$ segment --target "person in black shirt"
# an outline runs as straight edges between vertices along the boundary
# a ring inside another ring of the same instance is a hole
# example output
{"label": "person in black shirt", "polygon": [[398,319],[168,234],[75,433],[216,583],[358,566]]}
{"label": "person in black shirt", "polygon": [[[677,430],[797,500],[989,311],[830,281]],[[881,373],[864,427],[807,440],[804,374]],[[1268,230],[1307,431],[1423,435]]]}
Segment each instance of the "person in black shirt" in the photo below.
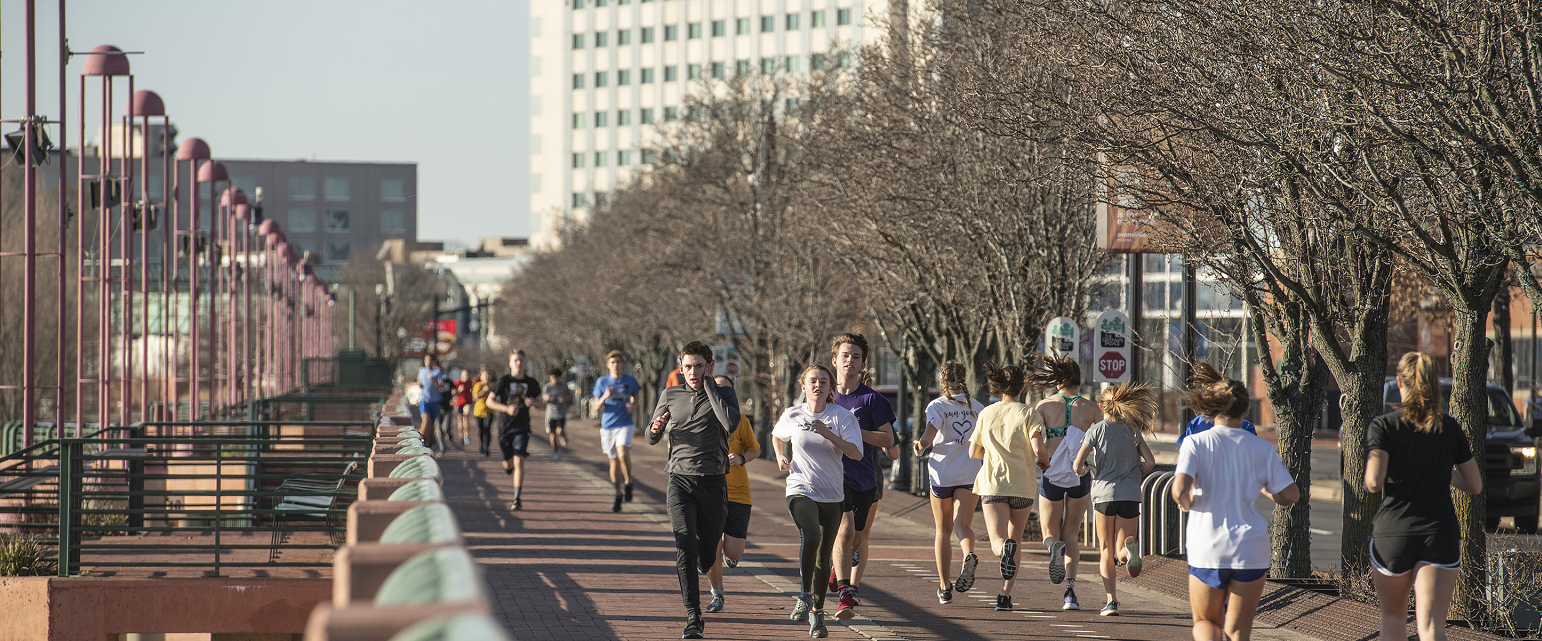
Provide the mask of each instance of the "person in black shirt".
{"label": "person in black shirt", "polygon": [[699,588],[699,574],[708,571],[716,561],[718,546],[727,517],[727,494],[726,475],[730,461],[729,438],[741,418],[733,388],[717,386],[711,377],[713,357],[711,348],[700,342],[691,342],[680,352],[680,366],[685,385],[666,388],[660,395],[647,436],[649,444],[657,444],[666,434],[669,438],[667,506],[677,548],[677,572],[688,619],[681,638],[702,638],[704,633]]}
{"label": "person in black shirt", "polygon": [[494,384],[486,404],[489,409],[495,412],[499,429],[499,443],[502,450],[504,469],[512,476],[514,495],[510,508],[514,510],[522,510],[521,494],[524,477],[524,461],[528,454],[528,444],[530,436],[530,408],[543,408],[540,383],[526,374],[525,353],[520,350],[514,350],[509,355],[510,374],[501,376]]}
{"label": "person in black shirt", "polygon": [[1381,608],[1380,639],[1406,639],[1406,606],[1410,590],[1416,586],[1416,617],[1420,641],[1445,640],[1444,627],[1461,560],[1461,535],[1449,488],[1453,486],[1472,495],[1482,491],[1482,477],[1460,425],[1441,411],[1432,359],[1428,355],[1412,351],[1399,359],[1397,382],[1402,398],[1398,411],[1374,419],[1368,427],[1366,447],[1369,452],[1364,482],[1368,492],[1384,494],[1374,520],[1370,551],[1374,572],[1372,576]]}

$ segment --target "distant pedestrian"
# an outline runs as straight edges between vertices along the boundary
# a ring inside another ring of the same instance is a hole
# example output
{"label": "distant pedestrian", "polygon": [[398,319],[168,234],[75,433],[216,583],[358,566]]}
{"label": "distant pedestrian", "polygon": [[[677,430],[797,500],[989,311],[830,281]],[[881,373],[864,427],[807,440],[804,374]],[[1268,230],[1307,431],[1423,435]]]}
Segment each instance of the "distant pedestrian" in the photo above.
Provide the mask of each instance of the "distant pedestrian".
{"label": "distant pedestrian", "polygon": [[473,417],[477,425],[480,445],[480,452],[485,456],[490,455],[491,429],[492,418],[487,407],[486,402],[492,391],[492,381],[490,371],[486,369],[482,369],[472,387],[473,405]]}
{"label": "distant pedestrian", "polygon": [[548,373],[548,382],[543,391],[543,399],[547,406],[545,421],[546,431],[553,451],[552,462],[560,461],[562,446],[566,443],[565,429],[567,413],[574,396],[562,380],[563,372],[560,368],[552,368]]}
{"label": "distant pedestrian", "polygon": [[525,461],[529,454],[528,447],[530,435],[530,410],[544,408],[544,403],[538,393],[540,383],[526,374],[525,352],[516,349],[511,352],[509,358],[510,373],[500,377],[493,387],[493,392],[487,402],[489,409],[500,413],[499,441],[505,471],[512,476],[513,498],[509,509],[517,511],[522,509],[522,488],[525,475]]}
{"label": "distant pedestrian", "polygon": [[1256,504],[1261,492],[1280,506],[1294,505],[1300,498],[1300,490],[1285,467],[1274,445],[1241,428],[1252,401],[1248,390],[1241,382],[1223,377],[1208,363],[1199,364],[1183,401],[1195,411],[1214,418],[1214,427],[1190,438],[1181,446],[1171,495],[1180,508],[1189,513],[1186,531],[1189,571],[1189,597],[1196,641],[1248,641],[1271,560],[1270,519]]}
{"label": "distant pedestrian", "polygon": [[[914,441],[914,452],[917,457],[926,455],[930,495],[930,504],[934,520],[934,557],[939,585],[937,592],[939,603],[950,604],[954,592],[968,592],[973,587],[978,558],[975,552],[975,533],[971,526],[977,505],[974,483],[983,462],[970,456],[970,445],[979,415],[985,406],[967,394],[967,371],[962,363],[950,359],[939,368],[939,386],[943,395],[928,404],[925,411],[927,424],[922,437]],[[956,534],[962,556],[962,564],[957,579],[951,577],[952,539]]]}
{"label": "distant pedestrian", "polygon": [[[725,566],[729,568],[737,567],[746,546],[752,506],[752,500],[747,469],[747,461],[758,457],[760,447],[749,418],[741,415],[737,428],[729,438],[729,470],[726,477],[727,490],[726,518],[717,561],[708,573],[712,597],[705,612],[720,612],[724,609],[723,571]],[[714,379],[720,387],[733,387],[732,381],[725,376],[719,376]]]}
{"label": "distant pedestrian", "polygon": [[457,440],[454,436],[458,433],[461,446],[469,445],[471,414],[473,410],[472,388],[473,384],[470,371],[466,369],[461,369],[457,378],[452,384],[454,392],[453,401],[455,426],[452,435],[452,440]]}
{"label": "distant pedestrian", "polygon": [[993,553],[998,556],[1003,586],[996,599],[995,610],[1008,611],[1014,608],[1011,595],[1018,566],[1017,557],[1037,492],[1038,472],[1049,465],[1050,455],[1045,446],[1043,420],[1036,411],[1021,402],[1026,382],[1024,370],[1016,366],[999,367],[993,363],[985,363],[986,375],[991,393],[1002,399],[980,411],[970,443],[970,456],[983,462],[974,481],[975,492],[981,497],[986,527]]}
{"label": "distant pedestrian", "polygon": [[1157,406],[1153,390],[1144,384],[1126,383],[1108,389],[1101,394],[1100,405],[1105,418],[1088,429],[1073,464],[1075,474],[1086,474],[1090,468],[1092,472],[1091,496],[1100,551],[1100,571],[1106,595],[1106,602],[1099,614],[1105,616],[1119,616],[1116,586],[1116,568],[1123,564],[1132,578],[1141,574],[1142,562],[1135,536],[1141,505],[1141,481],[1155,467],[1155,459],[1144,437],[1149,431]]}
{"label": "distant pedestrian", "polygon": [[437,356],[432,354],[424,355],[423,364],[418,373],[417,380],[421,390],[419,409],[422,419],[422,427],[420,431],[426,445],[432,449],[437,443],[437,435],[443,391],[442,386],[446,384],[446,377],[439,365]]}
{"label": "distant pedestrian", "polygon": [[615,491],[613,512],[620,512],[623,501],[631,502],[633,498],[632,471],[630,452],[635,430],[634,414],[637,394],[640,390],[640,385],[635,377],[624,373],[625,357],[623,352],[617,350],[609,353],[606,358],[608,374],[597,379],[592,393],[601,406],[601,448],[609,460],[609,476]]}
{"label": "distant pedestrian", "polygon": [[1030,382],[1037,388],[1055,390],[1054,394],[1040,401],[1035,407],[1045,423],[1045,447],[1051,453],[1049,467],[1043,473],[1039,489],[1039,521],[1043,541],[1050,554],[1048,570],[1051,583],[1066,582],[1066,589],[1062,596],[1062,610],[1080,610],[1075,590],[1081,550],[1079,534],[1090,501],[1091,474],[1076,474],[1071,465],[1083,442],[1085,431],[1104,417],[1096,401],[1082,397],[1079,392],[1082,380],[1080,365],[1072,359],[1045,357],[1029,375]]}
{"label": "distant pedestrian", "polygon": [[1404,353],[1398,364],[1396,380],[1402,399],[1394,412],[1376,418],[1368,425],[1366,447],[1368,454],[1364,483],[1368,492],[1383,494],[1372,524],[1370,559],[1375,572],[1372,576],[1381,608],[1380,639],[1406,639],[1407,602],[1410,589],[1415,593],[1417,630],[1420,641],[1443,641],[1451,596],[1460,570],[1462,538],[1449,487],[1478,496],[1483,490],[1483,479],[1463,430],[1455,420],[1443,413],[1438,392],[1438,381],[1431,357],[1421,352]]}
{"label": "distant pedestrian", "polygon": [[832,402],[832,374],[823,365],[805,368],[799,379],[805,402],[784,411],[773,429],[772,436],[779,469],[788,473],[786,488],[788,509],[800,533],[800,591],[791,614],[792,621],[808,621],[810,637],[826,638],[824,602],[828,587],[826,579],[833,563],[832,554],[842,517],[842,504],[848,490],[843,460],[862,459],[861,431],[854,413]]}
{"label": "distant pedestrian", "polygon": [[[1196,415],[1184,425],[1177,438],[1176,443],[1180,448],[1187,438],[1210,429],[1215,423],[1214,417],[1196,409],[1191,406],[1190,409],[1195,409]],[[1194,376],[1190,379],[1189,384],[1191,389],[1207,386],[1214,383],[1210,378],[1220,375],[1213,367],[1206,363],[1201,363],[1196,369]],[[1241,421],[1241,429],[1257,436],[1256,427],[1244,417]],[[1209,368],[1201,379],[1200,368]]]}
{"label": "distant pedestrian", "polygon": [[868,340],[861,334],[846,333],[835,337],[831,342],[832,364],[834,371],[834,403],[852,412],[861,430],[863,455],[860,459],[843,461],[846,488],[841,526],[835,549],[836,563],[830,580],[840,596],[834,618],[845,620],[852,618],[859,603],[858,590],[866,564],[871,527],[877,515],[876,504],[880,494],[876,455],[879,449],[892,447],[895,443],[893,425],[896,418],[887,399],[865,383],[867,359],[870,354]]}

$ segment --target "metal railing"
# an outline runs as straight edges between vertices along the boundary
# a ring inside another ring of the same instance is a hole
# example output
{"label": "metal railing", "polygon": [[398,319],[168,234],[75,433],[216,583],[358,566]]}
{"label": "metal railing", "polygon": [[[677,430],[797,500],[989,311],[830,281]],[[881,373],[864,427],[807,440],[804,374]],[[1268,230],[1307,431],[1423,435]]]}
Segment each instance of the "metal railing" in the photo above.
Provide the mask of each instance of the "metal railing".
{"label": "metal railing", "polygon": [[389,359],[366,358],[361,354],[344,354],[333,357],[307,358],[303,363],[301,384],[303,389],[331,388],[342,389],[381,389],[390,387],[395,373],[396,363]]}
{"label": "metal railing", "polygon": [[1142,508],[1138,525],[1139,549],[1142,555],[1155,555],[1182,558],[1186,557],[1186,526],[1188,514],[1182,511],[1170,495],[1176,475],[1171,471],[1155,471],[1141,482]]}
{"label": "metal railing", "polygon": [[[209,567],[217,577],[227,567],[310,567],[330,565],[330,554],[293,560],[275,559],[275,550],[334,550],[341,542],[347,513],[372,445],[374,421],[291,422],[287,421],[153,422],[110,428],[79,438],[51,439],[0,459],[0,529],[37,535],[57,548],[59,576],[75,575],[86,568],[138,567],[161,568]],[[286,543],[289,534],[318,533],[308,542]]]}

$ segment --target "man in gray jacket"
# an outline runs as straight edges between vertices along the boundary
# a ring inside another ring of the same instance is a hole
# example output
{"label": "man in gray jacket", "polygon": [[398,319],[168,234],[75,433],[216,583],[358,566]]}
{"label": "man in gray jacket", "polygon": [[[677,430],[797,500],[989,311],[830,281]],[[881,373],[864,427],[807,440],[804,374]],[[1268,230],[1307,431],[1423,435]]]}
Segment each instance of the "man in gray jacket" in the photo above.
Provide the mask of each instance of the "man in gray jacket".
{"label": "man in gray jacket", "polygon": [[726,518],[727,500],[726,475],[729,465],[729,437],[740,418],[736,396],[732,387],[718,387],[712,379],[713,359],[711,348],[699,341],[684,346],[680,354],[680,370],[685,384],[665,389],[660,395],[647,436],[649,444],[656,444],[666,435],[669,439],[667,506],[677,547],[677,572],[688,620],[681,638],[696,639],[704,637],[704,623],[701,617],[699,573],[707,571],[714,563]]}

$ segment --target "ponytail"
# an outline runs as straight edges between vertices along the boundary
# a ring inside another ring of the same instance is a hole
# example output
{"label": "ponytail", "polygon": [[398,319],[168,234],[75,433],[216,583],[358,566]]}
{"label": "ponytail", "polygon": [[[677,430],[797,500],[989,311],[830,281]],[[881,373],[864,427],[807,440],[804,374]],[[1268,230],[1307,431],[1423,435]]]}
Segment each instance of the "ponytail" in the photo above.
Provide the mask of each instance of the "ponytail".
{"label": "ponytail", "polygon": [[1013,365],[1001,367],[992,362],[986,362],[985,367],[991,393],[1000,396],[1020,396],[1025,385],[1025,373],[1020,367]]}
{"label": "ponytail", "polygon": [[1240,419],[1246,416],[1251,406],[1251,398],[1246,387],[1239,381],[1225,377],[1208,363],[1199,363],[1190,379],[1190,389],[1184,396],[1185,403],[1192,409],[1202,415],[1210,417],[1225,417],[1231,419]]}
{"label": "ponytail", "polygon": [[1125,383],[1110,388],[1102,393],[1099,400],[1100,408],[1109,419],[1131,425],[1139,433],[1149,433],[1151,429],[1151,422],[1157,410],[1157,402],[1152,388],[1142,383]]}
{"label": "ponytail", "polygon": [[1437,382],[1432,358],[1427,354],[1419,352],[1409,352],[1402,356],[1397,367],[1397,375],[1406,391],[1401,402],[1393,405],[1402,410],[1404,419],[1415,425],[1416,432],[1434,433],[1439,430],[1444,417],[1439,402]]}

